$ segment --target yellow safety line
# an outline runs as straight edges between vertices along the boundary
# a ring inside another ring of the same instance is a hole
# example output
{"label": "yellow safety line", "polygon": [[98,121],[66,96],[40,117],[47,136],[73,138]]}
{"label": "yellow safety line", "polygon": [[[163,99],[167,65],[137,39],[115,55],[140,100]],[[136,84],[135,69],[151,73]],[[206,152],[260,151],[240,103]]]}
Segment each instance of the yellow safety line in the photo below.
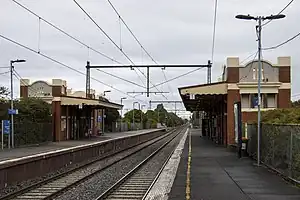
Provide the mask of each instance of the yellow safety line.
{"label": "yellow safety line", "polygon": [[187,171],[186,187],[186,200],[190,200],[190,195],[191,191],[190,184],[190,176],[191,160],[191,154],[192,150],[191,143],[191,133],[189,129],[189,149],[188,156]]}

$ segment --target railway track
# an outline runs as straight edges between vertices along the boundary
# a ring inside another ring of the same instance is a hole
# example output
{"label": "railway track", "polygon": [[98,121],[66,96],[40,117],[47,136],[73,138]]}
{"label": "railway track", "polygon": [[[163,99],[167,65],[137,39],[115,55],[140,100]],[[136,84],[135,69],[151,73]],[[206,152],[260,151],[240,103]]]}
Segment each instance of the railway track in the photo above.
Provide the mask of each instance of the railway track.
{"label": "railway track", "polygon": [[[178,134],[169,141],[168,141],[150,155],[145,159],[138,165],[107,190],[94,200],[121,200],[119,199],[126,200],[141,200],[145,199],[148,193],[154,184],[161,173],[164,167],[173,153],[176,147],[169,151],[167,155],[162,155],[161,152],[164,151],[167,146],[176,138],[182,138],[180,137],[182,129],[179,134]],[[160,157],[160,156],[164,156],[164,162],[160,164],[159,168],[153,169],[152,164],[156,159]]]}
{"label": "railway track", "polygon": [[[20,200],[28,200],[53,199],[63,193],[69,189],[86,180],[94,175],[99,172],[130,156],[162,140],[168,140],[169,137],[173,138],[178,129],[172,130],[166,134],[155,139],[123,151],[111,156],[107,158],[102,158],[98,160],[83,165],[59,175],[39,182],[28,187],[7,195],[1,198],[1,200],[9,200],[13,199]],[[126,155],[113,161],[105,166],[100,165],[100,162],[103,162],[104,159],[110,159],[110,157],[116,156],[121,153],[123,153],[131,150],[134,149],[134,150]]]}

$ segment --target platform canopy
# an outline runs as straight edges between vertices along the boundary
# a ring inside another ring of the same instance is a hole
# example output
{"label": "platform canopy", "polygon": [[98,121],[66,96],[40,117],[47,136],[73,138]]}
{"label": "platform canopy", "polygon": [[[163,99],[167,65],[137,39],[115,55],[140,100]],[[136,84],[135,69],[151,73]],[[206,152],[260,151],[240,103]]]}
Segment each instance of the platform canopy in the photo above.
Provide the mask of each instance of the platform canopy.
{"label": "platform canopy", "polygon": [[213,106],[220,103],[220,102],[224,101],[225,95],[227,95],[228,84],[225,82],[220,82],[216,83],[206,84],[190,86],[178,88],[181,97],[185,107],[187,111],[206,111],[211,110],[212,106]]}
{"label": "platform canopy", "polygon": [[87,105],[97,107],[105,108],[122,109],[123,105],[118,104],[95,99],[90,99],[78,97],[64,96],[60,97],[54,97],[53,101],[60,101],[61,103],[61,105]]}

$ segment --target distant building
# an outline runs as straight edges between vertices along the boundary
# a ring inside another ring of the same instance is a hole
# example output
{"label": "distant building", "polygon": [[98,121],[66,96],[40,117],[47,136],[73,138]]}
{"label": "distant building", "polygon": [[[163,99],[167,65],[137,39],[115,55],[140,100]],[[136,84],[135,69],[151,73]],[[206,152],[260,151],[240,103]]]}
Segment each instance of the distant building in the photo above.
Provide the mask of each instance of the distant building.
{"label": "distant building", "polygon": [[[258,86],[258,61],[252,61],[243,66],[239,63],[239,58],[227,58],[227,65],[224,70],[221,82],[200,85],[190,86],[179,88],[179,92],[186,108],[189,111],[203,111],[198,114],[194,114],[195,118],[205,117],[205,124],[202,124],[205,133],[212,139],[221,144],[235,144],[234,105],[236,101],[241,101],[242,111],[242,122],[257,122]],[[264,111],[280,108],[287,108],[291,107],[291,57],[279,57],[276,64],[266,61],[262,61],[261,104],[261,110]],[[196,120],[200,122],[202,120]]]}
{"label": "distant building", "polygon": [[90,98],[86,98],[86,93],[82,91],[73,91],[67,88],[67,81],[60,79],[52,79],[51,83],[41,80],[35,81],[31,83],[29,79],[20,79],[20,98],[36,97],[41,99],[52,105],[53,129],[53,140],[56,141],[85,138],[90,131],[94,136],[104,131],[105,109],[110,108],[117,109],[121,109],[122,105],[110,102],[106,99],[95,94],[95,90],[90,89]]}

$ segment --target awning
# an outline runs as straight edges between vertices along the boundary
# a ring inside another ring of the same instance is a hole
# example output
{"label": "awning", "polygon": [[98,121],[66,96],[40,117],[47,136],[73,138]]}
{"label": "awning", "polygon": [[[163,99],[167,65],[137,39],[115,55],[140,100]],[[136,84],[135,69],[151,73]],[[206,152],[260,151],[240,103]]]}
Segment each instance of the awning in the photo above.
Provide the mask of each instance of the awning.
{"label": "awning", "polygon": [[63,97],[55,97],[54,96],[53,101],[60,101],[61,103],[61,105],[84,105],[97,106],[106,108],[121,109],[122,109],[123,105],[118,104],[110,102],[107,102],[95,99],[89,99],[77,97],[70,97],[67,96]]}
{"label": "awning", "polygon": [[214,107],[218,107],[223,103],[224,103],[225,98],[223,97],[227,94],[228,84],[225,82],[220,82],[216,83],[191,86],[179,88],[178,89],[181,97],[187,111],[208,111],[214,108]]}
{"label": "awning", "polygon": [[221,83],[217,83],[198,85],[185,87],[179,88],[179,91],[181,95],[184,95],[189,94],[192,96],[197,94],[204,95],[208,95],[223,94],[227,94],[227,87],[228,87],[227,83],[223,82],[219,82]]}

